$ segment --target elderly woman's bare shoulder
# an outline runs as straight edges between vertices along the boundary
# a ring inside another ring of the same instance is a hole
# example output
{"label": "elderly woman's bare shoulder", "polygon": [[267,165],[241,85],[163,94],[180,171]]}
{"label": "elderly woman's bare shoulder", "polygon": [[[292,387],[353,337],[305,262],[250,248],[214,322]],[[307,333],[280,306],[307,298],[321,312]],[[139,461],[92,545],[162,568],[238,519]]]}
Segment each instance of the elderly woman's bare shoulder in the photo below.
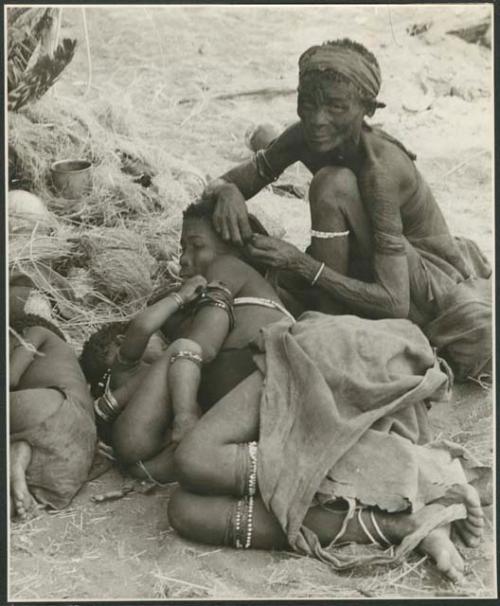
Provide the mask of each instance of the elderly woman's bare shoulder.
{"label": "elderly woman's bare shoulder", "polygon": [[361,171],[370,174],[383,174],[385,179],[392,180],[400,189],[413,189],[416,183],[416,172],[414,162],[414,156],[396,139],[384,132],[379,130],[373,129],[362,132],[362,143],[364,150],[366,160]]}

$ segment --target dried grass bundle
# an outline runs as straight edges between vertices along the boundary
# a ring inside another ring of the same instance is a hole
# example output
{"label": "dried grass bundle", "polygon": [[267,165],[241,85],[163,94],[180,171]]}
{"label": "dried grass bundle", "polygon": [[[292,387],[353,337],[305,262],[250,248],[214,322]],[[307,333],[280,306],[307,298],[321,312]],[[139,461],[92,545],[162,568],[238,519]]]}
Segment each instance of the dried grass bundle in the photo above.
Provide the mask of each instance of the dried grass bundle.
{"label": "dried grass bundle", "polygon": [[53,261],[59,261],[64,258],[69,257],[74,252],[73,231],[69,228],[62,226],[51,235],[47,235],[43,233],[39,233],[37,224],[31,232],[25,231],[20,232],[13,229],[10,230],[9,246],[9,268],[21,268],[27,265],[48,264]]}
{"label": "dried grass bundle", "polygon": [[88,259],[88,266],[90,274],[97,290],[114,302],[139,300],[147,298],[153,290],[152,275],[157,268],[156,262],[149,253],[141,238],[134,232],[124,228],[96,228],[82,235],[80,245],[82,250]]}
{"label": "dried grass bundle", "polygon": [[[121,106],[119,100],[110,99],[107,103],[101,100],[91,101],[87,104],[78,104],[58,97],[49,99],[44,98],[34,106],[19,113],[9,113],[9,178],[41,196],[48,203],[48,207],[60,216],[71,216],[78,211],[83,219],[96,224],[115,225],[121,217],[129,214],[140,215],[160,209],[182,208],[196,197],[196,183],[203,184],[203,176],[184,163],[176,163],[169,155],[151,147],[147,141],[135,135],[133,123],[127,129],[120,114]],[[79,158],[93,163],[93,191],[75,204],[57,197],[51,187],[50,166],[55,160]],[[152,186],[145,188],[136,174],[130,174],[124,161],[125,156],[140,160],[151,177]],[[176,173],[185,175],[187,187],[175,178],[169,162],[175,167]]]}

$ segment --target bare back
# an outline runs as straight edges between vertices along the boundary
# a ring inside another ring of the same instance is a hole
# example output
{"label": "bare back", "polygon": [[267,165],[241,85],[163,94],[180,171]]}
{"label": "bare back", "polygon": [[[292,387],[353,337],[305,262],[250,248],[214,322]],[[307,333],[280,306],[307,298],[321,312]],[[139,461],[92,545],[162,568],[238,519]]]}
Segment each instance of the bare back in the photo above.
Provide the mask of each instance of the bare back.
{"label": "bare back", "polygon": [[[28,327],[24,333],[23,338],[37,349],[37,353],[32,354],[32,360],[20,377],[16,390],[39,388],[57,387],[65,393],[73,396],[81,403],[92,407],[92,403],[85,379],[75,354],[70,346],[50,330],[39,326]],[[11,357],[11,365],[17,349],[26,349],[20,343]]]}

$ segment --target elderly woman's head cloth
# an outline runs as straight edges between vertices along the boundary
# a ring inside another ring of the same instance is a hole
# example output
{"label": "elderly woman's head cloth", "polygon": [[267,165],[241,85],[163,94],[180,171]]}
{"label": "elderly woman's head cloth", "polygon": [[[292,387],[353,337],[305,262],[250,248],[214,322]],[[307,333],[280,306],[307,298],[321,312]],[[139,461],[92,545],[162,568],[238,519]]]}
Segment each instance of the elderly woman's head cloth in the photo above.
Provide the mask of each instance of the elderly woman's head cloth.
{"label": "elderly woman's head cloth", "polygon": [[308,74],[320,72],[333,72],[340,75],[355,85],[363,99],[370,102],[374,109],[378,107],[385,107],[384,103],[379,102],[376,98],[379,92],[381,84],[381,72],[376,58],[361,45],[348,39],[342,39],[311,47],[302,54],[299,60],[299,80],[303,81]]}

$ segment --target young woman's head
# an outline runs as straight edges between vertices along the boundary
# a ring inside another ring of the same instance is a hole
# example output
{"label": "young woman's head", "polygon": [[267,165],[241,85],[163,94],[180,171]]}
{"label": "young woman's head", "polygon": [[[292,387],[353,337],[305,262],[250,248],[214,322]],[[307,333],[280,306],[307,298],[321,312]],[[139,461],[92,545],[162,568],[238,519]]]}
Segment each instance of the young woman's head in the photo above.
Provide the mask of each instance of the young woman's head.
{"label": "young woman's head", "polygon": [[203,200],[192,204],[184,211],[181,239],[181,250],[180,264],[181,270],[180,275],[184,279],[199,275],[205,276],[208,268],[217,256],[232,253],[237,254],[235,247],[224,242],[212,226],[212,216],[215,204],[210,200]]}
{"label": "young woman's head", "polygon": [[[180,257],[181,277],[185,279],[198,274],[206,277],[207,270],[210,265],[219,255],[229,254],[246,259],[244,250],[224,241],[215,230],[212,223],[212,218],[215,204],[214,200],[202,200],[191,204],[184,212],[181,239],[182,252]],[[267,235],[267,232],[260,222],[253,215],[249,215],[249,221],[252,232]]]}

